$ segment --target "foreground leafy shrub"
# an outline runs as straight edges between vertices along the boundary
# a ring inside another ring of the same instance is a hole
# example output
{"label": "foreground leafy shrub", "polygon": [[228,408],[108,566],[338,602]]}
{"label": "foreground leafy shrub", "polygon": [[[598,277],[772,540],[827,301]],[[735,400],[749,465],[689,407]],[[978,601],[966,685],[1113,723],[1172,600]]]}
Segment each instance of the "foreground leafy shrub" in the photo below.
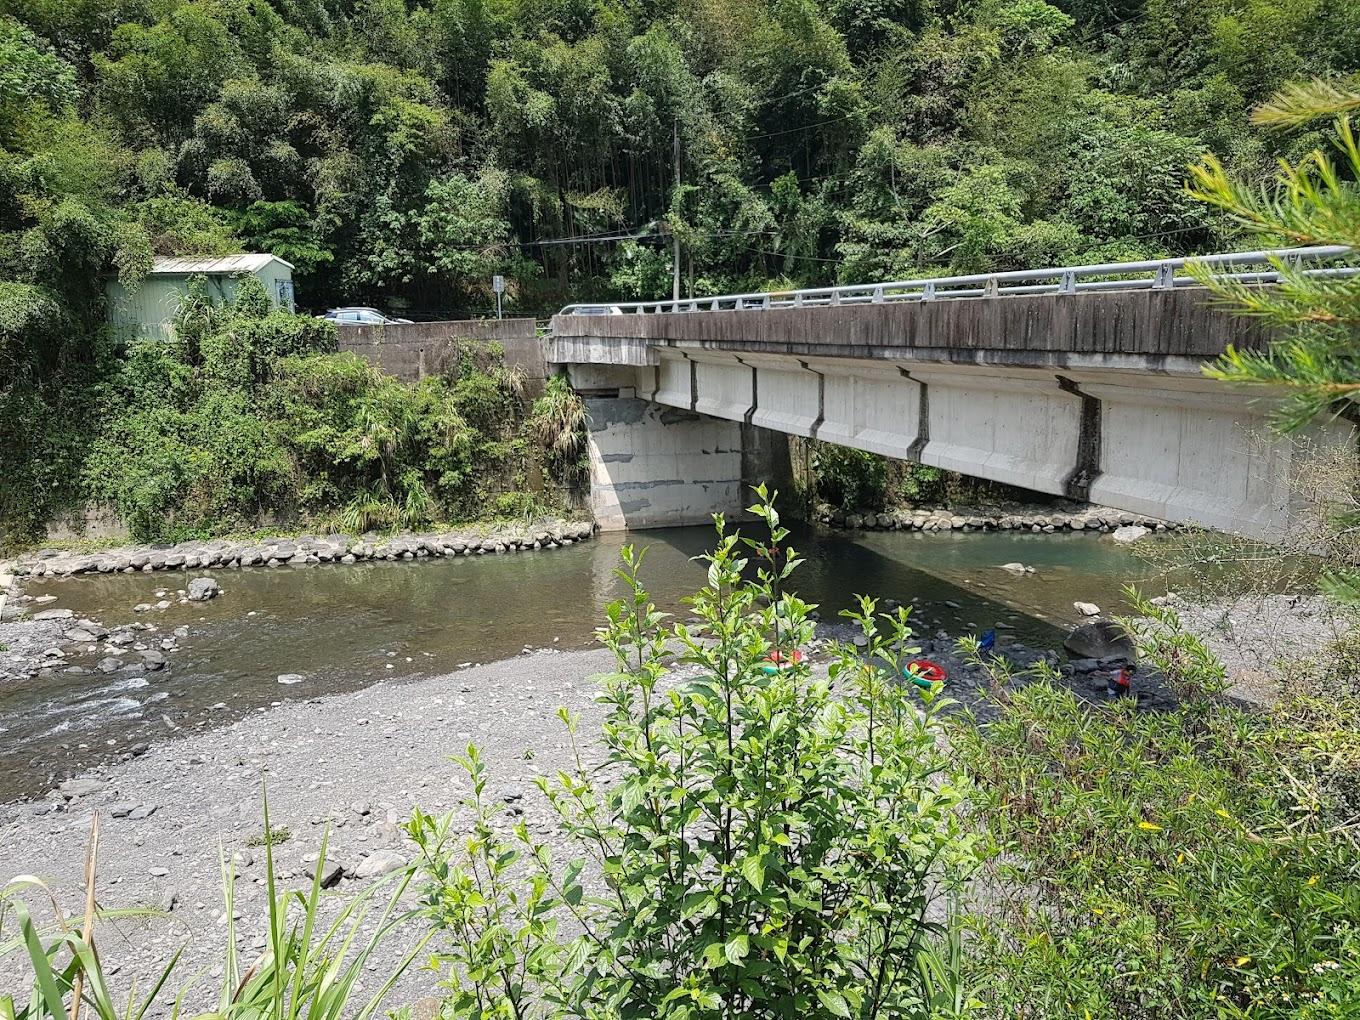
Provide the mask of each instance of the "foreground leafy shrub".
{"label": "foreground leafy shrub", "polygon": [[957,994],[939,950],[941,896],[957,884],[971,861],[971,843],[958,821],[962,795],[938,747],[940,699],[920,699],[894,678],[910,650],[906,611],[875,619],[872,599],[855,615],[868,646],[839,648],[828,680],[801,664],[767,675],[767,654],[802,647],[813,636],[808,605],[783,589],[798,560],[763,492],[755,511],[769,523],[770,538],[758,543],[727,533],[720,517],[706,585],[687,602],[697,622],[668,624],[640,583],[641,554],[625,549],[622,572],[632,596],[610,605],[601,638],[617,658],[618,671],[600,678],[608,715],[602,729],[604,762],[595,767],[577,741],[576,718],[561,713],[577,755],[575,768],[539,783],[578,857],[561,863],[521,825],[504,831],[485,795],[486,769],[475,746],[462,759],[473,781],[474,827],[465,841],[454,837],[454,818],[415,813],[409,831],[421,848],[429,914],[446,936],[437,956],[448,991],[446,1017],[918,1017]]}
{"label": "foreground leafy shrub", "polygon": [[1360,774],[1360,702],[1293,695],[1270,710],[1254,711],[1221,700],[1223,669],[1172,612],[1143,603],[1137,631],[1141,656],[1160,665],[1183,700],[1173,712],[1145,713],[1126,703],[1087,705],[1044,675],[1018,688],[999,659],[987,661],[1003,709],[1000,720],[982,728],[959,724],[951,733],[952,744],[978,787],[978,813],[993,852],[975,899],[968,956],[972,977],[986,989],[987,1015],[999,1017],[1353,1017],[1360,1006],[1360,845],[1354,794]]}

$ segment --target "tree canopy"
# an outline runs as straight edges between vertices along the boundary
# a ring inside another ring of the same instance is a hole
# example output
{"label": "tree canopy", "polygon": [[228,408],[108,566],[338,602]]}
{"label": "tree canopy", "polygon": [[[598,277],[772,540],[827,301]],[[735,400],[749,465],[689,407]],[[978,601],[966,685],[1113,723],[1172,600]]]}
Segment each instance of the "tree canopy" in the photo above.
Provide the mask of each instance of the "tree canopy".
{"label": "tree canopy", "polygon": [[1064,262],[1195,253],[1231,244],[1240,225],[1187,195],[1184,167],[1213,151],[1236,180],[1266,180],[1277,157],[1296,158],[1316,142],[1307,132],[1282,135],[1252,125],[1248,112],[1286,83],[1360,69],[1360,4],[1355,0],[980,0],[760,0],[739,4],[708,0],[347,0],[0,0],[0,359],[65,317],[96,322],[101,272],[142,273],[153,255],[269,249],[296,263],[303,303],[365,302],[452,313],[489,308],[492,272],[511,277],[510,307],[542,313],[571,298],[659,296],[669,290],[671,230],[680,235],[685,290],[722,291],[777,282],[807,284]]}

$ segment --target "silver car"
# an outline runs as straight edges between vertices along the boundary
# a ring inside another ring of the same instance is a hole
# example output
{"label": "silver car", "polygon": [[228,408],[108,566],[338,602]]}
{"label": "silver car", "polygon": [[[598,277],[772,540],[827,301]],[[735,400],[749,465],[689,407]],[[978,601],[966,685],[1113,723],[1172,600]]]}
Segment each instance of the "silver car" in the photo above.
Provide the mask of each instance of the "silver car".
{"label": "silver car", "polygon": [[388,317],[375,308],[356,306],[332,309],[317,317],[335,322],[338,325],[365,325],[410,324],[410,319]]}

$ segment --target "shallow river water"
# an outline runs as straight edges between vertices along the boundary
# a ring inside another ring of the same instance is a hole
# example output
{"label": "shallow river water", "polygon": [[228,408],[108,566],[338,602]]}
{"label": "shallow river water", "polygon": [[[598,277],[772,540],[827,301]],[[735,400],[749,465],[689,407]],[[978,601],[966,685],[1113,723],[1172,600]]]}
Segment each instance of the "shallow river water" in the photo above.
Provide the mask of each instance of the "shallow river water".
{"label": "shallow river water", "polygon": [[[54,604],[112,627],[137,620],[156,624],[159,638],[186,624],[191,632],[168,654],[168,668],[139,678],[55,673],[0,690],[0,798],[47,790],[58,775],[173,732],[220,724],[284,699],[309,698],[389,680],[448,672],[465,665],[512,657],[527,647],[579,648],[591,644],[603,604],[622,592],[614,571],[625,542],[648,547],[644,576],[657,603],[670,611],[702,581],[702,568],[690,559],[712,545],[711,528],[678,528],[631,534],[613,532],[568,548],[508,555],[286,568],[79,576],[30,586],[28,593],[56,595]],[[1075,616],[1073,600],[1092,601],[1108,611],[1120,610],[1119,588],[1143,569],[1133,552],[1095,534],[844,532],[799,530],[793,542],[805,559],[793,586],[830,620],[860,592],[917,603],[921,632],[969,633],[1001,624],[1029,643],[1057,648]],[[215,576],[227,594],[204,604],[173,605],[163,612],[133,614],[132,607],[205,572]],[[1014,560],[1033,566],[1036,572],[1018,578],[998,567]],[[301,674],[303,681],[284,687],[280,674]]]}

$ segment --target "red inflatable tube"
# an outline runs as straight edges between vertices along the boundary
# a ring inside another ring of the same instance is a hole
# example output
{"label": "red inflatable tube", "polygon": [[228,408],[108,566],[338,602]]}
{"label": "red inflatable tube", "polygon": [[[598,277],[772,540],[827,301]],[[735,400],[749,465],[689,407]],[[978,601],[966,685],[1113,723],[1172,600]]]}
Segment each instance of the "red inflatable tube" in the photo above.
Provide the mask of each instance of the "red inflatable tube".
{"label": "red inflatable tube", "polygon": [[921,658],[912,660],[907,664],[903,676],[922,689],[929,689],[937,683],[942,684],[947,680],[947,673],[941,665],[930,660]]}

